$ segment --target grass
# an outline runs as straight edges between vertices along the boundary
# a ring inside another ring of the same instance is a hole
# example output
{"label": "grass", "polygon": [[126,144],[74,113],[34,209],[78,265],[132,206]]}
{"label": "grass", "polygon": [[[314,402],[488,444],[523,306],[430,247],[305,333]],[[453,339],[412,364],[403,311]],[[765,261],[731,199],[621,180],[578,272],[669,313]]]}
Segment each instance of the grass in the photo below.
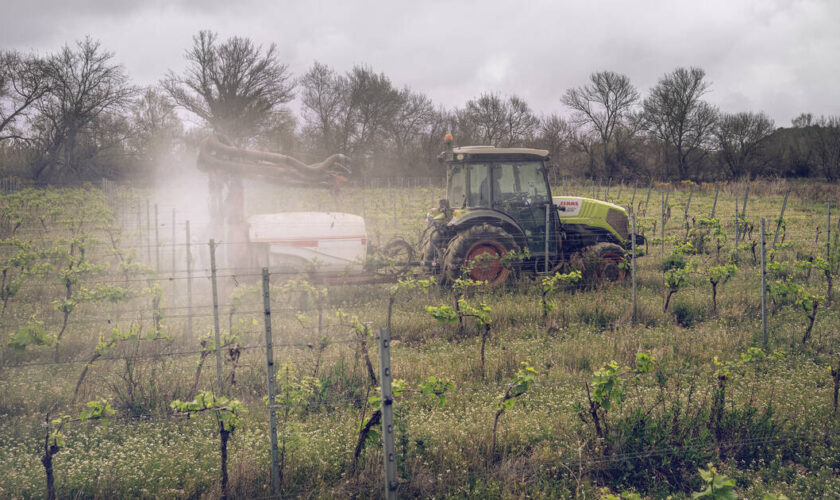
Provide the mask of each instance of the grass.
{"label": "grass", "polygon": [[[832,406],[833,383],[827,369],[834,361],[840,320],[836,304],[820,308],[811,342],[801,345],[806,319],[800,308],[786,304],[769,318],[769,352],[781,351],[787,359],[734,368],[727,381],[725,409],[734,421],[721,442],[709,437],[693,448],[686,442],[649,443],[654,431],[622,430],[639,408],[651,411],[644,422],[665,425],[672,404],[682,404],[686,425],[698,433],[708,426],[708,417],[689,420],[691,407],[702,416],[711,406],[718,383],[714,358],[733,363],[750,347],[761,346],[758,270],[749,251],[738,252],[738,274],[718,288],[718,315],[711,313],[711,286],[697,273],[674,296],[665,313],[662,263],[677,241],[668,239],[664,254],[651,242],[648,255],[639,259],[639,321],[632,323],[630,288],[624,285],[562,291],[551,297],[557,307],[542,326],[538,286],[529,279],[479,297],[492,308],[493,329],[487,352],[486,379],[481,378],[478,356],[481,338],[474,327],[462,338],[454,325],[440,325],[424,311],[426,305],[452,303],[447,290],[400,294],[394,315],[392,360],[394,377],[407,381],[410,390],[397,403],[397,445],[401,496],[596,497],[607,491],[637,490],[646,495],[683,497],[700,487],[695,467],[713,460],[747,498],[778,491],[792,498],[838,496],[837,423]],[[94,364],[81,389],[80,402],[105,396],[118,412],[108,426],[74,422],[66,433],[66,447],[55,456],[56,483],[60,497],[218,497],[218,437],[209,414],[187,421],[168,410],[170,400],[188,398],[201,348],[197,338],[213,329],[210,308],[197,308],[192,338],[185,329],[184,306],[184,287],[164,280],[163,325],[169,339],[120,344],[109,357]],[[290,497],[380,496],[382,490],[381,449],[375,440],[366,445],[357,474],[349,470],[359,425],[370,411],[365,401],[378,390],[370,386],[358,347],[334,313],[338,308],[376,326],[384,325],[389,285],[330,287],[323,313],[325,328],[317,333],[317,310],[294,293],[274,296],[272,313],[276,361],[289,364],[294,378],[318,377],[319,389],[285,417],[287,445],[283,492]],[[63,293],[55,270],[29,281],[10,302],[0,329],[0,497],[39,497],[45,485],[39,459],[44,415],[54,404],[70,414],[79,412],[71,400],[76,378],[100,336],[135,322],[148,332],[152,323],[150,298],[140,295],[118,305],[82,302],[72,314],[60,348],[60,364],[53,364],[53,347],[33,346],[18,354],[5,347],[9,338],[35,313],[54,334],[62,317],[51,306]],[[242,349],[236,368],[236,386],[229,385],[233,363],[225,357],[226,392],[246,405],[245,425],[232,436],[229,467],[232,495],[245,498],[267,494],[269,456],[264,363],[261,297],[253,292],[232,317]],[[74,225],[63,222],[80,214],[99,220],[82,228],[95,239],[86,252],[90,262],[110,262],[108,273],[120,272],[106,229],[112,220],[124,220],[117,200],[106,200],[90,188],[68,197],[50,190],[47,206],[40,206],[44,192],[6,197],[0,202],[21,212],[20,234],[46,249],[72,237]],[[250,212],[323,208],[359,212],[362,196],[372,239],[383,243],[395,233],[389,190],[347,190],[337,199],[327,192],[258,192],[249,203]],[[638,352],[649,352],[657,358],[657,373],[621,379],[626,398],[603,414],[616,433],[608,440],[596,438],[591,421],[583,422],[593,372],[610,360],[632,367]],[[825,206],[819,197],[838,196],[823,185],[796,184],[787,207],[785,245],[774,257],[788,262],[811,252],[816,227],[825,228]],[[535,385],[500,421],[498,454],[490,454],[496,399],[525,359],[540,372]],[[434,192],[430,188],[398,189],[398,233],[416,235]],[[729,453],[720,443],[742,440],[750,432],[746,410],[772,411],[773,440],[756,446],[754,455]],[[751,183],[747,220],[776,219],[787,184]],[[678,454],[687,460],[676,476],[647,481],[617,477],[608,467],[627,462],[646,470],[661,470]],[[743,196],[744,184],[721,188],[717,210],[728,238],[723,261],[732,245],[734,195]],[[428,376],[452,378],[456,387],[441,408],[417,390]],[[666,230],[671,237],[683,236],[682,215],[689,191],[683,186],[670,193],[671,217]],[[709,216],[715,187],[701,185],[692,195],[690,219]],[[215,389],[215,359],[211,354],[203,366],[198,389]],[[658,217],[660,194],[658,186],[641,221],[649,229]],[[194,304],[209,305],[209,282],[196,278]],[[699,270],[718,262],[715,253],[686,257]],[[816,293],[825,293],[825,280],[815,272],[807,284]],[[225,279],[223,301],[247,281]],[[91,275],[82,279],[81,286],[123,278]],[[138,293],[148,284],[141,273],[126,284]],[[136,244],[128,226],[121,242],[129,254]],[[629,204],[632,188],[624,186],[619,203]],[[375,341],[370,339],[371,361],[378,367]],[[642,460],[627,456],[628,450],[649,454]],[[37,231],[44,209],[48,231]],[[226,306],[222,306],[222,328],[227,331]],[[646,196],[639,188],[635,204]]]}

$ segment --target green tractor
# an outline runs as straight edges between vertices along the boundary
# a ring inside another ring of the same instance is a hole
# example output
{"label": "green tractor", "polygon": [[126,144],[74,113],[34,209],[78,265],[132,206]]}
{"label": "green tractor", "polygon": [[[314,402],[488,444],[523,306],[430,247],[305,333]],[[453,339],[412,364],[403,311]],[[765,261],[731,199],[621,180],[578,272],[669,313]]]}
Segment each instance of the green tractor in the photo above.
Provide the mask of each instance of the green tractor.
{"label": "green tractor", "polygon": [[[624,280],[626,273],[625,259],[630,244],[627,210],[614,204],[589,198],[569,196],[552,196],[545,163],[549,158],[547,151],[523,148],[498,148],[490,146],[449,147],[438,159],[447,166],[447,197],[427,214],[429,223],[423,238],[422,264],[427,273],[438,276],[443,283],[452,282],[468,270],[470,278],[495,286],[503,284],[520,271],[534,273],[557,272],[569,266],[581,270],[587,278],[599,282]],[[643,242],[642,236],[636,235],[636,245]]]}

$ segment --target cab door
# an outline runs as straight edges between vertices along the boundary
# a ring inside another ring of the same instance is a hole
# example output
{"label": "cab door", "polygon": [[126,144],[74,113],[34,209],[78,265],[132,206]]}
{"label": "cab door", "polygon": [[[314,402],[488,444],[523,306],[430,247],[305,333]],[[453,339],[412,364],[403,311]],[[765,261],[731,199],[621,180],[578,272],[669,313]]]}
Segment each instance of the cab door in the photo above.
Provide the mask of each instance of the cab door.
{"label": "cab door", "polygon": [[548,205],[550,238],[549,245],[549,253],[557,247],[552,228],[556,226],[556,215],[552,210],[543,172],[543,168],[540,162],[526,161],[524,162],[495,162],[491,168],[494,190],[494,208],[505,213],[515,219],[525,231],[529,249],[533,257],[539,257],[545,254],[546,209]]}

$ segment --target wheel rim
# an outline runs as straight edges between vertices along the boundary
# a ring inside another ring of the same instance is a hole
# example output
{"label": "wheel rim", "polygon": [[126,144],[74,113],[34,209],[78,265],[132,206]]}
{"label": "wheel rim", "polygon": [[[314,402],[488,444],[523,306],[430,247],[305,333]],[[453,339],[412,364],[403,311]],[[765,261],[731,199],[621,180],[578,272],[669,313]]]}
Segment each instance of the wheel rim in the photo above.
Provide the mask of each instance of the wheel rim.
{"label": "wheel rim", "polygon": [[622,256],[615,252],[605,252],[601,254],[600,277],[601,281],[608,282],[615,282],[623,280],[626,275],[626,270],[621,268],[620,265],[624,260]]}
{"label": "wheel rim", "polygon": [[489,255],[473,266],[469,276],[474,280],[479,281],[485,281],[492,285],[498,284],[502,282],[506,279],[510,272],[509,268],[503,265],[500,258],[507,253],[505,248],[498,242],[491,240],[484,240],[475,243],[468,252],[464,264],[468,264],[482,255]]}
{"label": "wheel rim", "polygon": [[401,268],[409,267],[414,256],[414,249],[409,243],[403,240],[396,240],[385,246],[384,253],[387,257],[394,259],[394,266]]}

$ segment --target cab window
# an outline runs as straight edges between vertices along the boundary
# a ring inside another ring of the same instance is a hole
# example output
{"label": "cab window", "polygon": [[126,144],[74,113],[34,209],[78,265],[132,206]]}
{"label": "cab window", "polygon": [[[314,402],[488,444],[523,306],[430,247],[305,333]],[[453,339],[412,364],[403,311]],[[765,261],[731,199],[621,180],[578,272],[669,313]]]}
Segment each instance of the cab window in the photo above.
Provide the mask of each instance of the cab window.
{"label": "cab window", "polygon": [[537,162],[523,162],[514,164],[515,169],[518,173],[519,191],[527,194],[534,204],[547,201],[548,195],[546,184],[541,163]]}
{"label": "cab window", "polygon": [[513,197],[517,191],[515,174],[513,164],[509,163],[498,163],[493,165],[493,177],[496,189],[494,193],[494,202],[502,202]]}
{"label": "cab window", "polygon": [[467,169],[463,166],[453,166],[450,171],[448,182],[447,197],[452,207],[463,207],[467,201],[466,180]]}
{"label": "cab window", "polygon": [[488,165],[483,163],[470,164],[468,177],[469,187],[469,199],[468,206],[475,207],[489,207],[491,204],[492,188]]}

